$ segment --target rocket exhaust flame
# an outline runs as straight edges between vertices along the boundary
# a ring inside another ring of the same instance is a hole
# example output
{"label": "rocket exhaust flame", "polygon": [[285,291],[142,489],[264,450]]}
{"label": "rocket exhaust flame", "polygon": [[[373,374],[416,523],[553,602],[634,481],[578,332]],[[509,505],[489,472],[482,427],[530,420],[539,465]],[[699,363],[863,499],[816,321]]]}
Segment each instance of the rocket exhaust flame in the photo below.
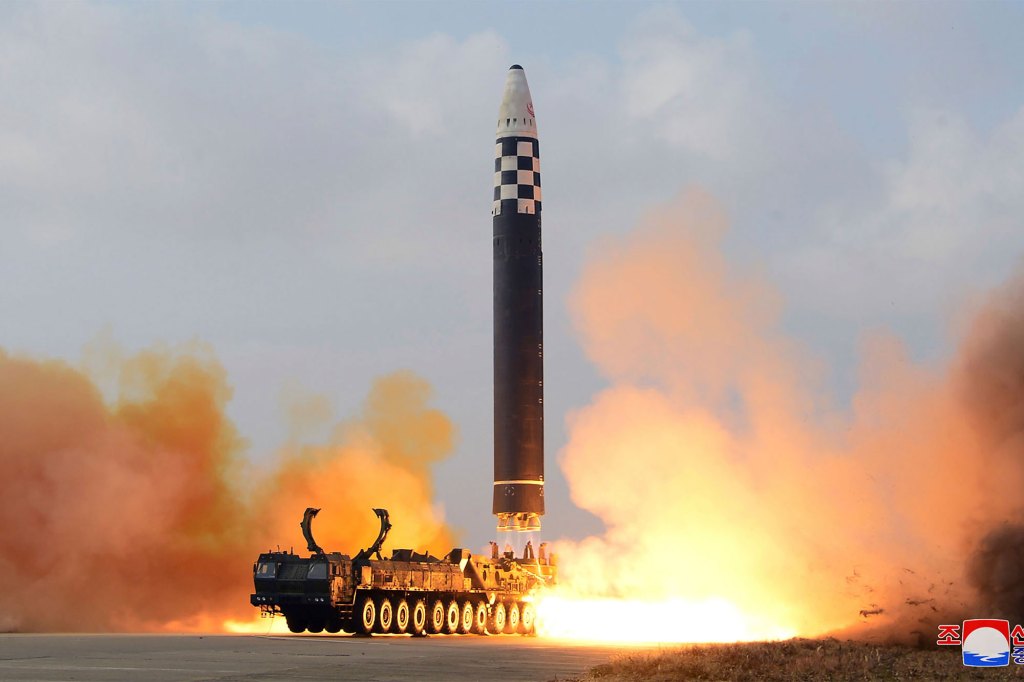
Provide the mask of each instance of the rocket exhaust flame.
{"label": "rocket exhaust flame", "polygon": [[538,634],[544,638],[603,643],[701,643],[731,641],[758,641],[787,639],[797,634],[743,613],[733,604],[723,599],[696,601],[675,598],[654,602],[629,599],[595,598],[571,598],[549,595],[538,600]]}
{"label": "rocket exhaust flame", "polygon": [[[916,364],[894,338],[878,337],[867,340],[860,387],[848,413],[833,408],[817,387],[815,361],[781,330],[779,295],[761,279],[729,266],[718,248],[727,220],[711,196],[694,190],[649,215],[633,234],[605,242],[588,261],[569,304],[585,348],[611,385],[569,416],[569,442],[560,457],[575,504],[598,515],[608,528],[603,536],[558,543],[561,586],[539,603],[540,631],[548,636],[593,639],[679,641],[729,641],[840,632],[846,636],[934,640],[935,624],[968,616],[973,605],[985,603],[965,580],[965,560],[979,537],[1005,521],[1021,520],[1024,509],[1024,369],[1024,278],[1018,278],[981,307],[946,367]],[[984,558],[1024,556],[1024,533],[1005,532],[984,544],[971,577],[986,596],[1016,594]]]}

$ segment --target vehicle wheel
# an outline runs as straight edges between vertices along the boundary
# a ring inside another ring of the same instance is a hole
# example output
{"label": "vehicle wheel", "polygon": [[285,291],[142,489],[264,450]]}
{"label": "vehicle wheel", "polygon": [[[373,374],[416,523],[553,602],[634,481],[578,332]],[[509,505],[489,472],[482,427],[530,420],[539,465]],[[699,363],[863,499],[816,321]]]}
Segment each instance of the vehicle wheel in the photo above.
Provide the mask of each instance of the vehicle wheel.
{"label": "vehicle wheel", "polygon": [[419,598],[415,603],[412,609],[412,614],[411,618],[412,624],[412,634],[416,636],[422,636],[425,632],[427,617],[427,610],[425,601]]}
{"label": "vehicle wheel", "polygon": [[325,625],[324,620],[320,619],[312,619],[306,629],[311,633],[317,634],[323,632]]}
{"label": "vehicle wheel", "polygon": [[377,619],[376,606],[373,600],[369,596],[363,595],[357,601],[354,616],[355,631],[359,634],[370,634],[373,630]]}
{"label": "vehicle wheel", "polygon": [[340,618],[341,617],[333,616],[326,622],[325,629],[328,633],[335,634],[339,633],[343,629],[343,624]]}
{"label": "vehicle wheel", "polygon": [[444,630],[445,634],[454,634],[458,632],[461,618],[461,611],[459,603],[453,599],[446,603],[446,616]]}
{"label": "vehicle wheel", "polygon": [[503,602],[497,602],[491,607],[488,620],[487,629],[490,634],[500,634],[504,632],[506,621],[506,609]]}
{"label": "vehicle wheel", "polygon": [[520,608],[518,603],[514,602],[508,606],[507,611],[506,633],[513,634],[517,632],[520,624]]}
{"label": "vehicle wheel", "polygon": [[473,631],[474,621],[474,616],[475,612],[473,603],[467,600],[462,603],[460,621],[458,627],[458,632],[461,634],[468,634]]}
{"label": "vehicle wheel", "polygon": [[444,602],[440,599],[436,599],[431,606],[429,624],[428,629],[430,633],[435,634],[442,632],[446,621],[446,611]]}
{"label": "vehicle wheel", "polygon": [[474,633],[481,635],[486,634],[487,630],[488,611],[486,602],[482,601],[478,601],[475,607],[473,630]]}
{"label": "vehicle wheel", "polygon": [[521,634],[528,635],[534,634],[536,623],[536,609],[534,604],[528,602],[521,605],[520,622],[519,631]]}
{"label": "vehicle wheel", "polygon": [[392,632],[396,634],[404,634],[408,630],[410,619],[410,609],[407,600],[400,598],[394,608],[394,614]]}
{"label": "vehicle wheel", "polygon": [[377,623],[375,632],[384,633],[390,632],[393,622],[393,609],[390,598],[382,597],[377,600]]}
{"label": "vehicle wheel", "polygon": [[301,633],[305,631],[307,624],[306,619],[299,616],[293,616],[286,616],[286,622],[289,630],[294,633]]}

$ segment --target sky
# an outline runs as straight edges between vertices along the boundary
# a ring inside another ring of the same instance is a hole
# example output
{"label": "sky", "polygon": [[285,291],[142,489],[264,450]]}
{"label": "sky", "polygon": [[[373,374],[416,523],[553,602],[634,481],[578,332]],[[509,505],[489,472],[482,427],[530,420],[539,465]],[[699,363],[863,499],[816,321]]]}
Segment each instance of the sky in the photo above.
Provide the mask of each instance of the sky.
{"label": "sky", "polygon": [[131,350],[199,341],[214,349],[235,391],[228,411],[249,443],[248,456],[259,462],[295,435],[287,409],[316,395],[327,399],[335,421],[355,411],[378,375],[409,368],[431,382],[435,402],[459,429],[456,451],[438,470],[437,498],[473,547],[489,539],[492,432],[490,211],[494,122],[508,65],[524,65],[536,106],[544,183],[545,325],[548,535],[578,537],[600,530],[598,520],[573,505],[557,461],[566,440],[565,418],[608,383],[583,352],[567,302],[591,250],[691,186],[705,189],[724,207],[731,225],[723,246],[733,267],[761,272],[782,292],[784,327],[821,361],[823,391],[841,406],[856,388],[860,344],[880,328],[904,338],[916,359],[939,361],[948,354],[958,309],[1009,275],[1024,254],[1024,47],[1019,39],[1024,10],[1020,3],[552,2],[537,3],[11,2],[0,7],[0,349],[77,363],[98,338]]}

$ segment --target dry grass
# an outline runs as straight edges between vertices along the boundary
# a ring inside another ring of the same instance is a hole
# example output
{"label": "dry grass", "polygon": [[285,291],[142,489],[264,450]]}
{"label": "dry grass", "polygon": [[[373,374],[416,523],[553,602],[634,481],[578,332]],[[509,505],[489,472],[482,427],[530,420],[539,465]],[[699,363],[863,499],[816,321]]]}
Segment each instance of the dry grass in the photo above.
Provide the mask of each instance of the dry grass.
{"label": "dry grass", "polygon": [[700,680],[708,681],[741,680],[788,681],[821,680],[840,681],[887,680],[1024,679],[1024,667],[1011,663],[1007,668],[971,669],[962,666],[959,647],[923,649],[894,645],[880,645],[830,639],[817,640],[795,639],[782,642],[683,646],[654,653],[624,655],[591,670],[576,682],[600,682]]}

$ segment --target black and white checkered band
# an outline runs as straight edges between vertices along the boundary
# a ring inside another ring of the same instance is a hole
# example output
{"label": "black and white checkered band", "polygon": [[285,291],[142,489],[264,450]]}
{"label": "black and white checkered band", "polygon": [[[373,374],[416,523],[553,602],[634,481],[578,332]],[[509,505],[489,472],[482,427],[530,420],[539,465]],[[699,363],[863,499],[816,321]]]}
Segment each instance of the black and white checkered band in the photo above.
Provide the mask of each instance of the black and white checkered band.
{"label": "black and white checkered band", "polygon": [[497,139],[496,146],[494,184],[494,195],[492,215],[515,213],[539,214],[541,210],[541,188],[539,164],[539,141],[529,137],[505,137]]}

